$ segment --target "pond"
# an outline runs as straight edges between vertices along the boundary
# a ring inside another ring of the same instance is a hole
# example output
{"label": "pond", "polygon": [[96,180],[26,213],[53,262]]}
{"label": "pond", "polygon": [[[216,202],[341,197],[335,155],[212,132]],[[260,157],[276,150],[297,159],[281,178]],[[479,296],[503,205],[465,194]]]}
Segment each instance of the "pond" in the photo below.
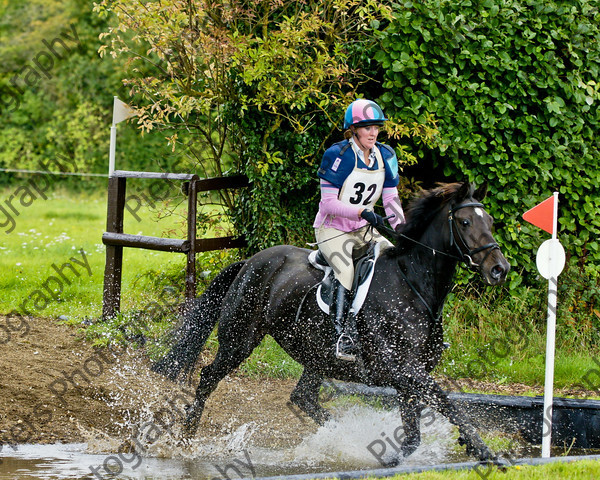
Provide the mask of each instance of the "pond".
{"label": "pond", "polygon": [[[191,441],[183,443],[174,431],[157,436],[148,431],[134,439],[90,437],[86,443],[70,444],[4,446],[0,454],[0,480],[27,479],[71,479],[116,478],[128,480],[181,479],[218,480],[358,470],[381,469],[383,463],[394,457],[401,439],[401,421],[397,412],[366,405],[346,405],[333,409],[335,421],[330,421],[313,433],[307,434],[300,443],[284,449],[253,444],[253,434],[258,427],[252,422],[244,424],[232,433],[220,439],[197,437]],[[422,444],[413,455],[404,461],[403,466],[427,466],[472,461],[458,445],[456,429],[444,418],[425,409],[421,419],[423,438]],[[524,457],[540,457],[540,447],[523,442],[518,437],[501,436],[487,440],[493,450],[505,452],[502,456],[513,460]],[[562,455],[566,453],[563,448],[555,448],[552,455]],[[591,452],[570,450],[570,455]]]}
{"label": "pond", "polygon": [[[256,426],[251,422],[243,425],[231,434],[219,440],[198,437],[182,445],[176,435],[165,434],[159,438],[151,438],[148,434],[132,443],[123,439],[89,438],[86,443],[70,444],[4,446],[0,454],[0,479],[76,479],[80,478],[159,479],[193,478],[200,480],[248,478],[279,475],[382,468],[381,462],[391,459],[397,446],[394,435],[401,425],[400,417],[396,412],[359,405],[334,409],[335,421],[331,421],[313,433],[309,434],[296,446],[280,449],[254,445],[252,439]],[[468,460],[457,445],[452,426],[443,418],[431,416],[430,420],[423,415],[423,445],[405,461],[405,465],[430,465]]]}

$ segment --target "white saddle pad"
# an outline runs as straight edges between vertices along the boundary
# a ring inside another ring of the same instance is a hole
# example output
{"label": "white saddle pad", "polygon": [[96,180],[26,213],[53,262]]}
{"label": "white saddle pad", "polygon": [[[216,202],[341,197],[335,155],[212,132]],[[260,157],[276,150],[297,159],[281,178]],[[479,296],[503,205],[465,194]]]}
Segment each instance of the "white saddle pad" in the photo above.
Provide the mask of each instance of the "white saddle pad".
{"label": "white saddle pad", "polygon": [[[356,315],[358,314],[365,301],[374,272],[375,263],[379,256],[381,251],[381,246],[378,242],[374,247],[374,257],[368,261],[373,263],[373,265],[368,275],[358,287],[354,295],[351,307]],[[324,272],[323,281],[332,273],[332,267],[328,266],[324,266],[316,262],[316,257],[318,253],[318,249],[309,254],[308,259],[312,266]],[[321,285],[318,286],[316,294],[316,302],[324,313],[329,314],[329,305],[322,299],[321,292]]]}

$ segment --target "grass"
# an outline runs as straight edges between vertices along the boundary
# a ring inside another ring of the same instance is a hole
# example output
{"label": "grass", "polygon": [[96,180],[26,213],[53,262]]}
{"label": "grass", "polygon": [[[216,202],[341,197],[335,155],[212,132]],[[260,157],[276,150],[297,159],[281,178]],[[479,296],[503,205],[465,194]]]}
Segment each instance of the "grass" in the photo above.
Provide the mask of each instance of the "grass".
{"label": "grass", "polygon": [[[17,201],[11,202],[19,209],[19,215],[14,217],[14,229],[7,233],[5,228],[0,246],[0,284],[3,294],[0,300],[0,313],[6,314],[15,311],[33,315],[59,318],[76,324],[96,319],[101,316],[105,258],[105,247],[102,243],[102,235],[106,228],[107,192],[76,193],[59,190],[46,193],[48,199],[39,198],[26,208]],[[172,303],[182,296],[186,257],[182,254],[125,248],[123,262],[121,312],[133,312],[150,308],[155,303]],[[133,214],[125,210],[124,231],[128,233],[173,238],[184,238],[186,202],[182,194],[176,192],[166,202],[157,202],[161,212],[144,204]],[[203,261],[199,273],[201,283],[202,277],[211,274],[202,270],[219,269],[230,261],[227,251],[199,254]],[[5,200],[15,193],[15,188],[2,191],[2,196]],[[128,200],[133,209],[137,209],[137,200]],[[133,195],[139,192],[131,188],[127,195]],[[0,214],[0,222],[6,222],[6,215]],[[215,233],[208,229],[207,235]]]}
{"label": "grass", "polygon": [[[493,468],[481,467],[479,472],[471,470],[432,472],[426,472],[414,474],[397,475],[388,478],[395,480],[552,480],[556,479],[587,480],[600,478],[600,462],[587,460],[567,463],[556,463],[538,466],[516,466],[510,467],[504,471]],[[365,477],[370,480],[373,477]]]}
{"label": "grass", "polygon": [[[464,287],[458,287],[453,294],[445,310],[445,337],[452,345],[445,353],[436,372],[455,378],[467,378],[489,381],[499,384],[518,383],[533,386],[544,385],[546,340],[546,303],[539,291],[526,290],[514,295],[507,291],[499,293],[498,287],[475,292]],[[559,389],[581,388],[587,390],[600,390],[600,377],[596,378],[596,382],[583,381],[588,373],[599,368],[594,359],[600,358],[600,348],[598,330],[594,319],[579,313],[578,321],[573,322],[573,309],[564,308],[558,310],[556,334],[555,373],[555,387]]]}
{"label": "grass", "polygon": [[[591,460],[580,460],[571,462],[560,462],[544,465],[533,466],[529,465],[516,465],[503,470],[492,467],[481,467],[477,470],[439,471],[432,471],[408,474],[402,474],[386,477],[391,480],[565,480],[590,480],[600,478],[600,462]],[[363,480],[374,480],[381,477],[367,477]]]}
{"label": "grass", "polygon": [[[20,208],[13,231],[5,234],[0,249],[0,314],[27,309],[34,316],[52,317],[85,327],[87,338],[100,345],[151,339],[146,344],[151,355],[158,355],[166,349],[158,340],[172,324],[175,313],[168,305],[176,303],[182,296],[185,255],[137,249],[125,248],[122,289],[121,316],[110,322],[98,321],[101,314],[105,250],[101,240],[106,224],[106,191],[77,194],[56,190],[45,200],[40,198],[26,207],[14,202]],[[497,288],[479,291],[460,286],[451,296],[445,311],[445,338],[452,346],[446,351],[436,373],[456,378],[466,377],[498,383],[519,383],[534,386],[543,385],[545,340],[545,300],[537,291],[527,291],[516,297]],[[564,308],[559,312],[555,377],[556,388],[568,388],[580,383],[587,373],[599,368],[593,358],[600,358],[597,328],[592,319],[575,317]],[[129,233],[183,238],[185,204],[183,195],[174,195],[168,206],[175,214],[165,216],[145,206],[136,213],[142,222],[126,212],[125,231]],[[247,375],[297,379],[302,369],[268,336],[241,369]],[[218,251],[199,255],[198,270],[206,283],[215,273],[236,259],[236,251]],[[15,188],[3,191],[4,200],[14,193]],[[214,351],[217,343],[214,337],[207,346]],[[63,279],[52,266],[62,269]],[[70,263],[75,270],[62,266]],[[62,281],[60,285],[50,276]],[[0,223],[6,219],[0,214]]]}
{"label": "grass", "polygon": [[[58,190],[47,194],[48,200],[40,198],[25,208],[17,201],[11,202],[20,210],[11,233],[1,233],[4,237],[0,249],[0,314],[16,311],[23,314],[25,310],[33,316],[53,317],[71,324],[85,326],[87,338],[97,345],[120,344],[138,340],[141,335],[155,341],[147,344],[150,355],[159,355],[166,348],[158,341],[172,325],[175,313],[169,306],[181,300],[182,296],[186,256],[178,254],[129,248],[124,249],[124,263],[122,281],[121,315],[109,321],[101,322],[105,248],[101,239],[106,227],[106,194],[102,191],[85,194]],[[183,239],[185,206],[180,197],[171,200],[173,215],[165,216],[145,205],[132,215],[126,210],[124,231],[128,233]],[[298,378],[302,369],[268,336],[240,370],[249,375],[264,375],[276,378]],[[236,259],[236,251],[218,251],[199,254],[199,284]],[[217,351],[215,335],[207,344],[208,350]],[[15,188],[4,190],[0,198],[7,199],[15,192]],[[64,279],[52,266],[62,269]],[[66,263],[71,264],[75,270],[62,266]],[[0,222],[6,222],[6,216],[0,215]],[[220,235],[209,230],[206,235]],[[142,312],[152,312],[147,317]],[[60,283],[49,278],[56,277]],[[44,288],[46,284],[52,292]]]}
{"label": "grass", "polygon": [[[15,218],[15,227],[12,232],[3,234],[3,241],[0,250],[0,287],[3,293],[0,303],[0,312],[8,313],[14,310],[22,311],[26,310],[35,316],[66,317],[73,320],[98,317],[101,313],[105,250],[101,238],[106,226],[106,200],[103,192],[89,194],[76,194],[58,191],[51,193],[47,200],[40,198],[28,207],[19,206],[19,216]],[[184,255],[135,249],[125,249],[124,256],[122,309],[126,310],[139,303],[149,279],[158,275],[162,271],[184,269]],[[144,207],[138,215],[145,220],[139,223],[128,213],[125,218],[125,231],[129,233],[162,236],[173,235],[180,226],[181,218],[176,215],[158,219],[155,213]],[[14,190],[5,190],[2,198],[7,198]],[[52,266],[62,270],[63,277]],[[73,258],[85,265],[77,264]],[[68,263],[74,267],[63,267]]]}
{"label": "grass", "polygon": [[241,372],[250,376],[265,376],[273,378],[299,378],[302,372],[303,367],[292,359],[287,354],[270,336],[266,336],[259,346],[255,349],[251,357],[246,360],[240,368]]}

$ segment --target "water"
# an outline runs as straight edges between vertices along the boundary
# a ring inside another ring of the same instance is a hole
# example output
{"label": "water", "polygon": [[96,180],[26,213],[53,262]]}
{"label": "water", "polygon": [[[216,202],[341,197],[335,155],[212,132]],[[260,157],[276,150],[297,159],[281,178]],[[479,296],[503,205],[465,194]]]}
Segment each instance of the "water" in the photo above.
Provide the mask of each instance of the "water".
{"label": "water", "polygon": [[[135,438],[124,443],[123,439],[111,438],[96,434],[82,444],[19,445],[14,449],[5,445],[0,454],[0,479],[80,479],[109,478],[149,480],[158,479],[193,479],[202,480],[247,478],[278,475],[381,468],[381,461],[388,461],[394,456],[401,433],[401,420],[396,412],[376,409],[366,406],[354,405],[333,410],[335,421],[331,421],[303,439],[299,444],[285,449],[259,447],[253,444],[252,437],[258,426],[251,422],[243,425],[229,435],[215,440],[198,437],[183,446],[175,433],[141,428]],[[451,426],[445,419],[425,413],[422,419],[423,442],[417,451],[405,461],[405,465],[431,465],[467,460],[456,453],[456,443]]]}

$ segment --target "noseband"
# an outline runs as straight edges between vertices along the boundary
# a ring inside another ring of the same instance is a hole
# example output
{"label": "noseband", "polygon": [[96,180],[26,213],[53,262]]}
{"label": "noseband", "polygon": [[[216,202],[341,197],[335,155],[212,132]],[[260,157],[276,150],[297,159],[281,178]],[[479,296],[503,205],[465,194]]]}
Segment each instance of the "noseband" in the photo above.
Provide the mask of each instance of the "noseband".
{"label": "noseband", "polygon": [[[475,208],[479,207],[484,208],[483,204],[476,202],[472,202],[456,206],[451,208],[448,214],[448,220],[450,235],[450,247],[455,247],[458,253],[460,261],[463,261],[469,269],[477,271],[494,249],[495,250],[500,248],[498,244],[494,242],[472,249],[467,244],[460,232],[460,230],[455,224],[455,212],[463,208],[472,207],[470,208]],[[472,256],[485,250],[489,250],[480,263],[474,263]],[[462,246],[455,240],[455,233]]]}

